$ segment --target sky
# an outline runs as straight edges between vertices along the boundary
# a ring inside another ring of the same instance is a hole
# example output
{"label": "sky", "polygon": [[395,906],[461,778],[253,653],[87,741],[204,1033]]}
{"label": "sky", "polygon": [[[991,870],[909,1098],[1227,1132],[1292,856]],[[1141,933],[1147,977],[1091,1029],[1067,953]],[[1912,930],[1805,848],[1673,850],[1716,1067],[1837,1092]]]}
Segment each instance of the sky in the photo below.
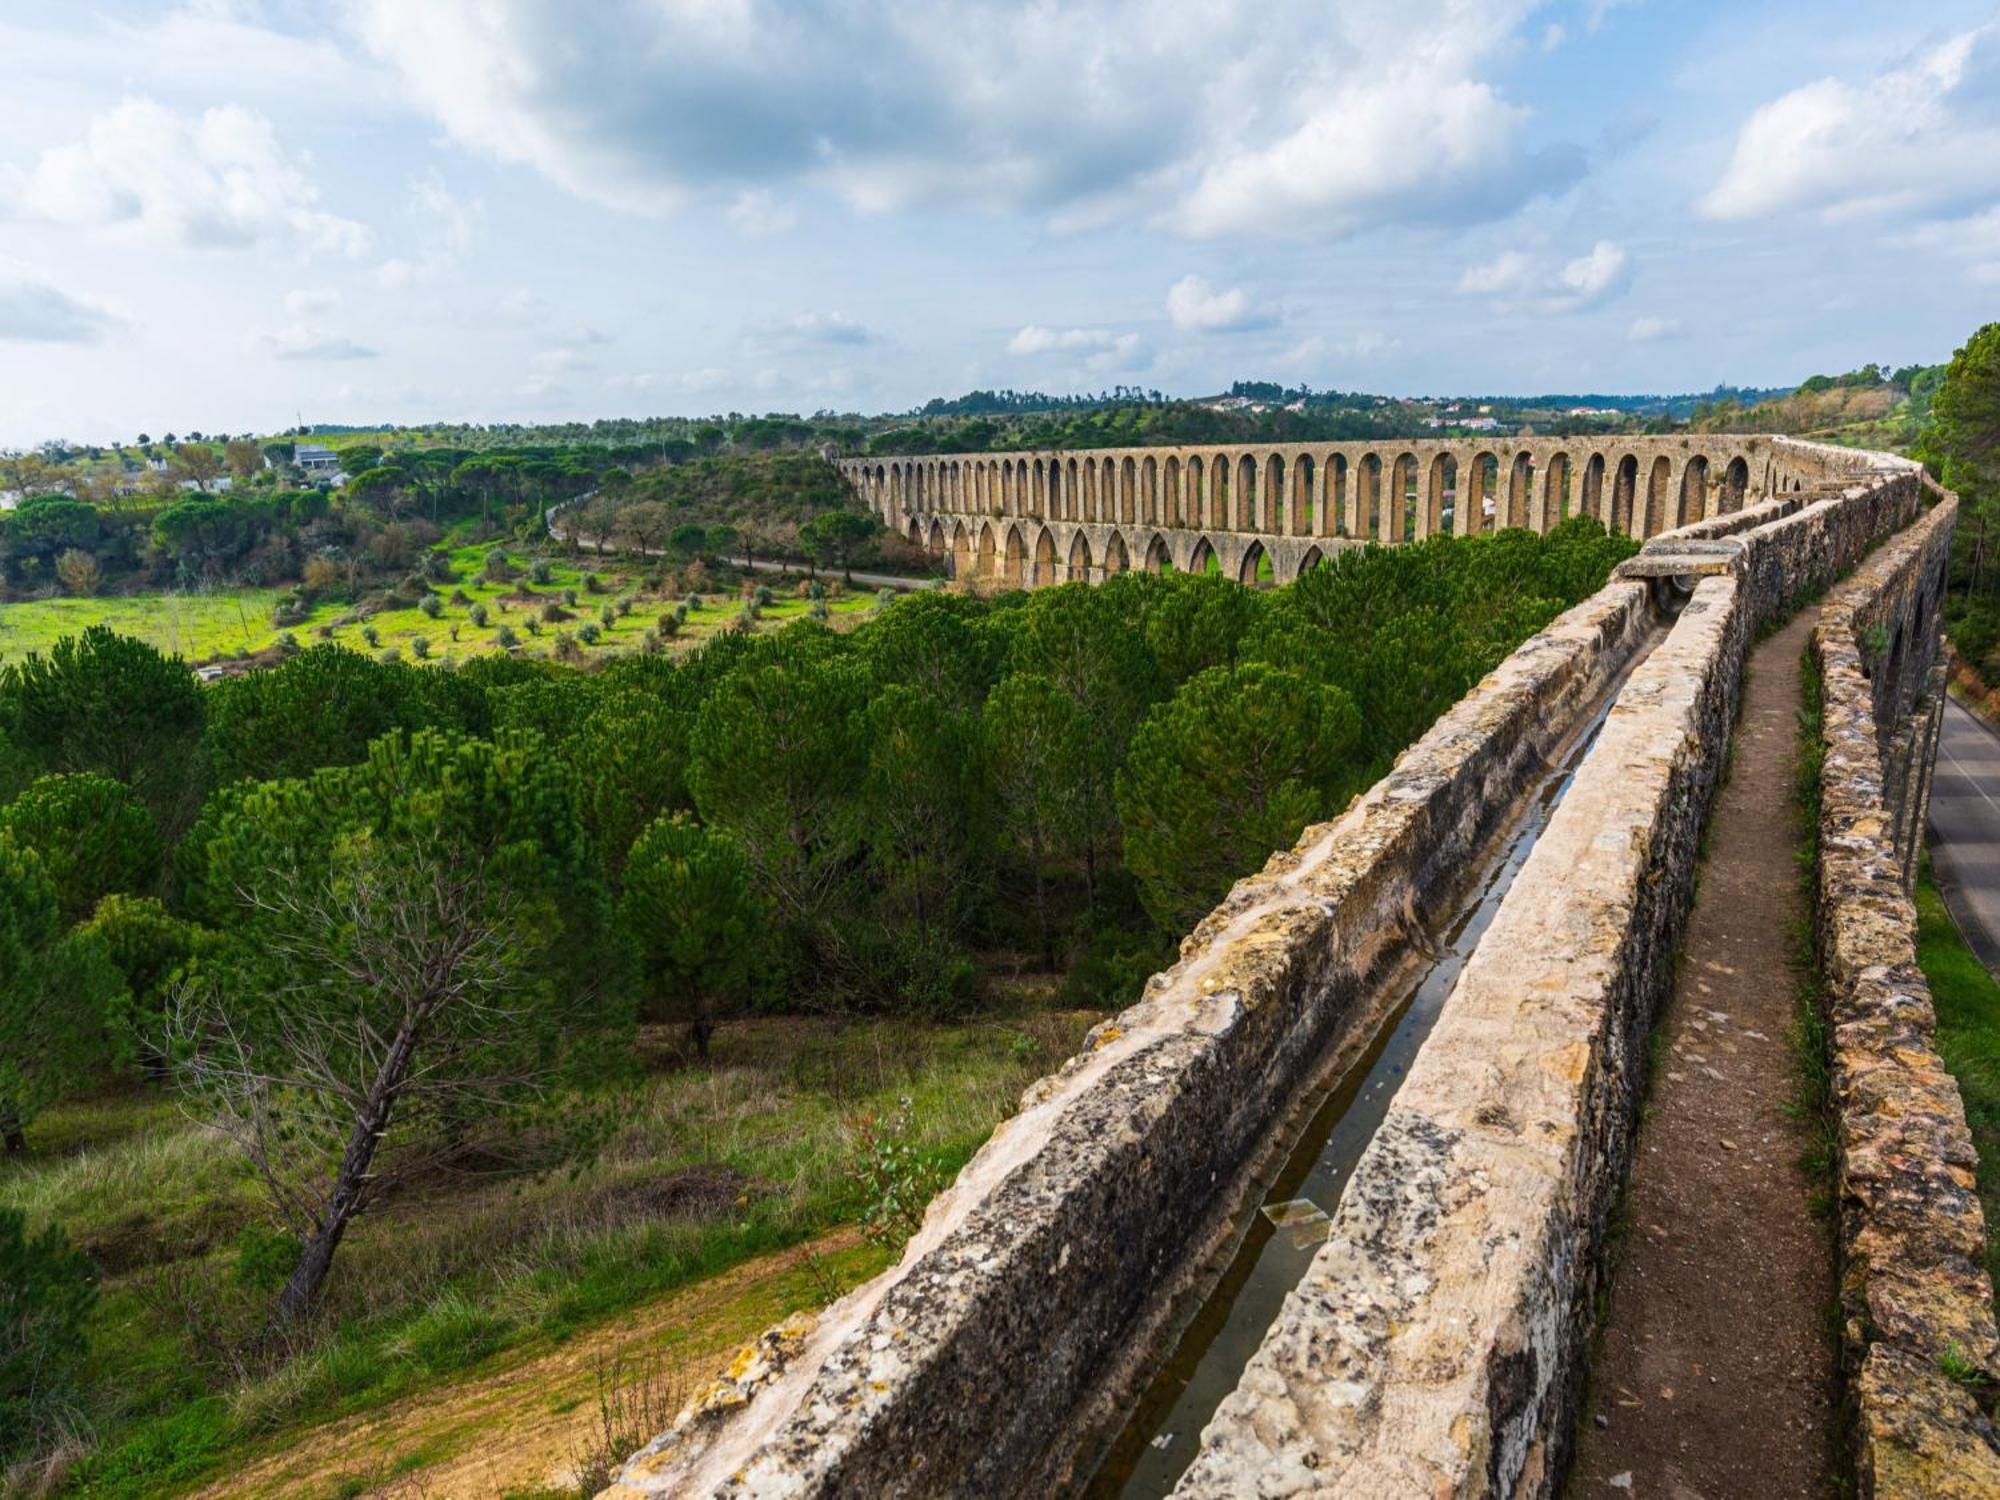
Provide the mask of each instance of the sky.
{"label": "sky", "polygon": [[1404,395],[1688,391],[1794,382],[1813,372],[1941,360],[2000,307],[2000,7],[1948,0],[1112,0],[0,0],[0,444],[281,428],[294,422],[518,422],[739,411],[891,411],[979,387],[1074,392],[1125,384],[1200,395],[1244,377]]}

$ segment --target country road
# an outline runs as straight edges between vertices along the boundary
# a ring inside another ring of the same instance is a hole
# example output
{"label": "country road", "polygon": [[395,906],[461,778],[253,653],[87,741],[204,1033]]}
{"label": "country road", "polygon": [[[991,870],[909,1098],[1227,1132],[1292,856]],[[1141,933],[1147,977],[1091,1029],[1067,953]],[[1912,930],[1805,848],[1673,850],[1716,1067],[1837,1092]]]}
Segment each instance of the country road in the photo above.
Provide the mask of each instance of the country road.
{"label": "country road", "polygon": [[1988,969],[2000,972],[2000,736],[1955,700],[1947,699],[1930,804],[1929,845],[1935,879],[1967,941]]}

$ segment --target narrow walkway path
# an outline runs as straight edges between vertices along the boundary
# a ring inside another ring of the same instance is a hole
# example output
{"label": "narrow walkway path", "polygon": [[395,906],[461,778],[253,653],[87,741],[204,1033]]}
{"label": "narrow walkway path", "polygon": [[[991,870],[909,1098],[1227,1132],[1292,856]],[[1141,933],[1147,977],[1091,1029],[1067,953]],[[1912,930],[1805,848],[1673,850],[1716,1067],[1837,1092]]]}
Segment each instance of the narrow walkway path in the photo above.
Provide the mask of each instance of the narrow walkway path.
{"label": "narrow walkway path", "polygon": [[1816,611],[1808,610],[1753,651],[1728,782],[1717,796],[1674,993],[1660,1021],[1665,1040],[1639,1133],[1626,1204],[1627,1239],[1613,1281],[1569,1490],[1572,1500],[1628,1495],[1643,1500],[1812,1500],[1829,1492],[1836,1406],[1830,1310],[1836,1292],[1829,1226],[1810,1211],[1815,1184],[1799,1164],[1809,1133],[1787,1112],[1798,1078],[1788,1035],[1796,997],[1788,946],[1803,915],[1792,798],[1801,693],[1800,660]]}

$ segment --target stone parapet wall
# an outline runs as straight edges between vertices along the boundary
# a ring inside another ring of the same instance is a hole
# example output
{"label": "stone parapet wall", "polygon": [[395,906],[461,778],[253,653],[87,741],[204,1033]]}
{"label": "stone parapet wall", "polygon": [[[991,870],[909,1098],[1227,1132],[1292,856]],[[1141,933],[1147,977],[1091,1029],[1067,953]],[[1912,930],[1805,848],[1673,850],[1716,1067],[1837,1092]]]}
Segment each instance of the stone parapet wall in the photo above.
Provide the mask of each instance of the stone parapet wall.
{"label": "stone parapet wall", "polygon": [[1085,1051],[1035,1088],[930,1211],[899,1265],[819,1315],[773,1331],[667,1433],[632,1461],[611,1495],[1046,1495],[1078,1458],[1074,1444],[1114,1415],[1135,1360],[1215,1251],[1284,1133],[1279,1127],[1331,1059],[1360,1048],[1377,1025],[1381,976],[1450,909],[1482,846],[1655,628],[1646,583],[1616,580],[1521,647],[1399,759],[1392,772],[1332,823],[1316,827],[1246,880],[1183,942],[1180,962],[1151,981],[1141,1002],[1093,1032]]}
{"label": "stone parapet wall", "polygon": [[1956,1084],[1936,1053],[1932,1002],[1915,956],[1916,918],[1906,892],[1917,850],[1942,690],[1938,613],[1957,502],[1947,496],[1917,525],[1883,549],[1825,601],[1813,647],[1823,686],[1824,746],[1816,901],[1820,952],[1832,1029],[1832,1087],[1839,1152],[1842,1342],[1853,1421],[1858,1492],[1864,1497],[1959,1500],[2000,1495],[2000,1439],[1987,1401],[2000,1378],[2000,1337],[1984,1262],[1985,1228],[1974,1180],[1976,1158]]}
{"label": "stone parapet wall", "polygon": [[1691,582],[1692,594],[1672,633],[1623,688],[1598,740],[1504,901],[1343,1195],[1329,1237],[1240,1382],[1204,1433],[1201,1450],[1177,1496],[1548,1496],[1563,1482],[1610,1208],[1623,1181],[1643,1086],[1644,1041],[1671,980],[1705,809],[1729,740],[1746,643],[1916,515],[1920,492],[1915,468],[1889,462],[1800,509],[1782,502],[1764,525],[1729,538],[1681,534],[1658,540],[1623,570],[1631,576]]}

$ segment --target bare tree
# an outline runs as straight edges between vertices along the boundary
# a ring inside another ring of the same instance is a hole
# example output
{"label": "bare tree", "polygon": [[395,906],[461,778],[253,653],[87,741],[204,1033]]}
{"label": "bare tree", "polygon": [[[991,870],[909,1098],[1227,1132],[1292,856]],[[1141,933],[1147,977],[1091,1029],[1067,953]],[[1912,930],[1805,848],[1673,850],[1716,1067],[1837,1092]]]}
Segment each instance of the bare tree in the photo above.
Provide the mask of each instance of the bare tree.
{"label": "bare tree", "polygon": [[239,1146],[304,1248],[277,1302],[277,1318],[290,1323],[311,1310],[349,1224],[397,1185],[434,1168],[465,1141],[470,1121],[504,1124],[547,1095],[558,1049],[523,1048],[506,1040],[535,1033],[534,1013],[547,1003],[530,977],[535,943],[521,934],[547,924],[519,894],[438,840],[390,849],[365,836],[353,839],[332,871],[314,878],[295,869],[269,868],[237,893],[258,918],[260,964],[180,986],[169,1014],[180,1082],[204,1115]]}

